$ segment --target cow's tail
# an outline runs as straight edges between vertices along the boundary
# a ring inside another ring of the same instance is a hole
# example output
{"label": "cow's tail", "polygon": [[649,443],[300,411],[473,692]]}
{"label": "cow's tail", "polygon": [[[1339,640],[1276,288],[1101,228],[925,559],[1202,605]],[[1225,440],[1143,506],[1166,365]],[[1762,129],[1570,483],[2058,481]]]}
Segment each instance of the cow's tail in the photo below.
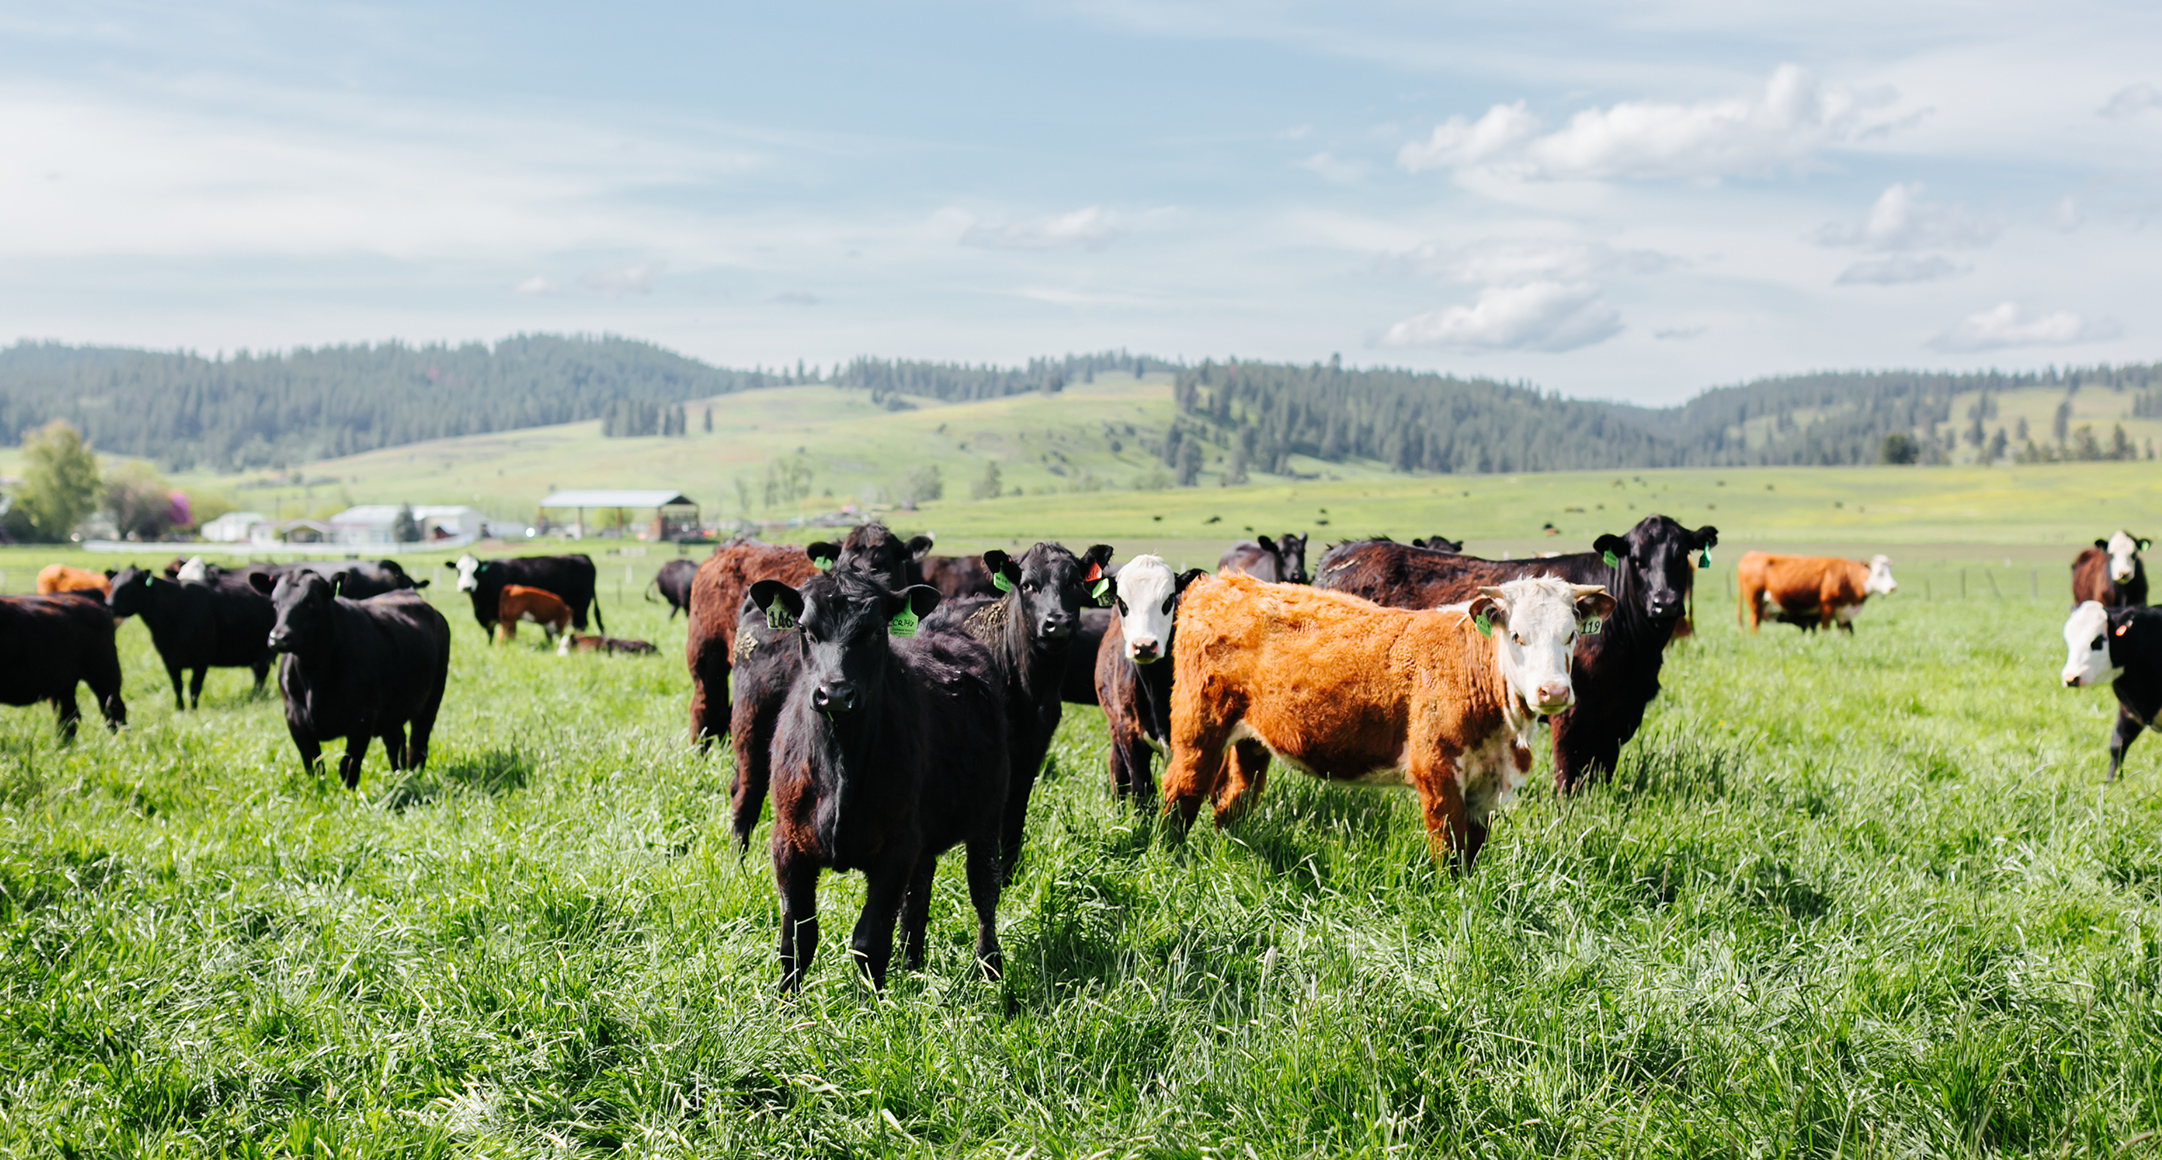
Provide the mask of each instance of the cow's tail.
{"label": "cow's tail", "polygon": [[658,573],[656,573],[644,590],[644,598],[647,603],[655,603],[654,595],[658,589]]}
{"label": "cow's tail", "polygon": [[602,635],[606,633],[605,623],[602,614],[596,586],[591,606],[592,616],[597,629]]}

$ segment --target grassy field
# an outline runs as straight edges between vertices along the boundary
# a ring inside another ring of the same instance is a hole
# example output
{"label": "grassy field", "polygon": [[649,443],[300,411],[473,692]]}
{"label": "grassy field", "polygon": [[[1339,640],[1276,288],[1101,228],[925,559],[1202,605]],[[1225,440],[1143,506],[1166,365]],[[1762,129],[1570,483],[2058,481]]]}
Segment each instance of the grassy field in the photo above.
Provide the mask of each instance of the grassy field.
{"label": "grassy field", "polygon": [[[523,1155],[627,1151],[654,1156],[2139,1155],[2162,1120],[2162,745],[2135,747],[2122,785],[2101,786],[2110,695],[2056,688],[2062,600],[1998,590],[1952,599],[1950,565],[1866,610],[1853,640],[1739,634],[1719,615],[1671,653],[1664,692],[1615,782],[1561,802],[1540,781],[1501,816],[1479,869],[1461,878],[1432,866],[1408,796],[1321,786],[1279,768],[1254,812],[1225,834],[1202,825],[1182,848],[1109,800],[1100,715],[1073,708],[1031,818],[1029,857],[1000,910],[1009,974],[995,986],[973,977],[958,866],[942,873],[929,970],[867,997],[836,948],[861,894],[853,875],[825,879],[826,947],[799,1002],[775,999],[777,909],[763,852],[739,857],[725,838],[727,758],[685,751],[681,623],[609,591],[620,563],[640,582],[659,556],[602,561],[611,630],[660,641],[661,657],[557,659],[530,646],[491,650],[455,592],[433,592],[455,624],[453,683],[428,771],[392,778],[376,749],[356,795],[299,770],[273,698],[250,700],[241,671],[213,675],[201,713],[176,716],[142,627],[121,630],[133,726],[58,747],[44,708],[0,712],[0,1153],[32,1155]],[[34,560],[7,552],[10,581]]]}

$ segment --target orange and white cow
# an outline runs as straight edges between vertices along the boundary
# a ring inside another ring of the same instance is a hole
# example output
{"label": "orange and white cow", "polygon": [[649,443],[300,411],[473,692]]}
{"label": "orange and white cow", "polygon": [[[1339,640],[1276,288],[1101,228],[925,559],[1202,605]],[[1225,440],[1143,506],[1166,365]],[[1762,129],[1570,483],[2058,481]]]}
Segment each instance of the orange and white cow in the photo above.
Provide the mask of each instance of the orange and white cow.
{"label": "orange and white cow", "polygon": [[1736,564],[1741,623],[1754,634],[1767,614],[1783,622],[1800,625],[1806,630],[1836,626],[1851,633],[1853,617],[1870,595],[1889,595],[1897,590],[1889,557],[1880,554],[1865,563],[1844,558],[1780,555],[1754,551],[1744,554]]}
{"label": "orange and white cow", "polygon": [[43,595],[82,591],[95,591],[109,596],[111,589],[110,577],[106,574],[53,563],[41,569],[36,578],[36,593]]}
{"label": "orange and white cow", "polygon": [[516,626],[521,621],[540,625],[549,641],[570,628],[572,617],[569,605],[555,594],[539,588],[510,584],[503,587],[498,598],[496,643],[508,643],[515,639]]}
{"label": "orange and white cow", "polygon": [[1466,605],[1424,610],[1390,609],[1349,594],[1263,581],[1228,572],[1191,583],[1178,598],[1168,761],[1162,785],[1165,808],[1190,825],[1204,799],[1214,798],[1219,824],[1235,813],[1243,796],[1259,788],[1271,754],[1310,775],[1368,785],[1412,787],[1420,797],[1431,848],[1469,868],[1486,838],[1490,813],[1523,783],[1531,767],[1530,735],[1539,719],[1572,706],[1571,658],[1579,631],[1596,631],[1615,603],[1602,587],[1541,576],[1485,587]]}

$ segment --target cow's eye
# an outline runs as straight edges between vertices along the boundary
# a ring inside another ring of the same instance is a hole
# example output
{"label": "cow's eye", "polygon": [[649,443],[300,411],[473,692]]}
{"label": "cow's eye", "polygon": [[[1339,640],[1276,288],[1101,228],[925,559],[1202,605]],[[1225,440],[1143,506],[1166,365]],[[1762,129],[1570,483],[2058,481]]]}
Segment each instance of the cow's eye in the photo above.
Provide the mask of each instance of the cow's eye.
{"label": "cow's eye", "polygon": [[2102,636],[2097,636],[2090,644],[2090,651],[2102,651],[2105,646],[2105,638]]}
{"label": "cow's eye", "polygon": [[1178,595],[1174,593],[1166,597],[1162,605],[1161,611],[1165,614],[1170,614],[1173,610]]}
{"label": "cow's eye", "polygon": [[1117,610],[1122,616],[1128,614],[1128,606],[1122,598],[1115,598],[1114,603]]}
{"label": "cow's eye", "polygon": [[1512,633],[1511,638],[1518,646],[1522,647],[1525,643],[1524,639],[1520,633]]}

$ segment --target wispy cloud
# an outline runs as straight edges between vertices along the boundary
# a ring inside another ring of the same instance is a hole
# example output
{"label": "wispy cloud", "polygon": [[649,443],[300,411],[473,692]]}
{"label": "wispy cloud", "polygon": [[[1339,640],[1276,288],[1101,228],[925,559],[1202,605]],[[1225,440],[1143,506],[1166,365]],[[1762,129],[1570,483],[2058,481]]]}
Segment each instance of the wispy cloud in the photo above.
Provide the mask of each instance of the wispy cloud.
{"label": "wispy cloud", "polygon": [[1670,268],[1677,260],[1670,255],[1643,249],[1619,250],[1603,242],[1489,237],[1461,244],[1428,241],[1406,250],[1384,255],[1378,262],[1383,268],[1439,277],[1467,284],[1511,285],[1537,281],[1578,281],[1598,275],[1623,274],[1651,274]]}
{"label": "wispy cloud", "polygon": [[1872,285],[1883,286],[1919,283],[1949,279],[1969,272],[1971,268],[1951,261],[1941,256],[1899,254],[1886,257],[1859,261],[1846,268],[1834,281],[1840,285]]}
{"label": "wispy cloud", "polygon": [[545,295],[557,293],[559,289],[554,282],[542,275],[533,275],[515,284],[512,288],[513,292],[522,295]]}
{"label": "wispy cloud", "polygon": [[1380,340],[1382,345],[1397,347],[1442,347],[1474,352],[1516,351],[1563,352],[1602,342],[1622,329],[1618,313],[1602,299],[1596,286],[1535,281],[1524,285],[1487,288],[1479,292],[1476,301],[1406,318],[1389,327]]}
{"label": "wispy cloud", "polygon": [[2002,223],[1992,218],[1976,215],[1955,204],[1923,201],[1923,186],[1918,183],[1894,183],[1881,194],[1861,221],[1828,223],[1815,232],[1814,240],[1824,246],[1861,248],[1881,252],[1904,251],[1928,248],[1981,247],[1994,242],[2003,229]]}
{"label": "wispy cloud", "polygon": [[588,289],[607,296],[644,295],[652,293],[656,277],[666,269],[666,264],[661,262],[645,262],[591,270],[580,277],[580,284]]}
{"label": "wispy cloud", "polygon": [[1003,250],[1049,250],[1070,247],[1101,250],[1126,235],[1127,229],[1118,216],[1095,204],[1069,213],[1027,221],[993,224],[978,222],[970,225],[959,238],[960,245]]}
{"label": "wispy cloud", "polygon": [[2067,345],[2115,337],[2119,330],[2112,324],[2087,319],[2073,312],[2063,311],[2031,317],[2013,302],[2005,302],[1992,309],[1968,316],[1958,324],[1934,337],[1929,344],[1937,349],[1950,352],[1973,352],[2015,347]]}
{"label": "wispy cloud", "polygon": [[1361,161],[1340,159],[1326,151],[1313,154],[1294,163],[1296,167],[1314,173],[1327,181],[1338,184],[1348,184],[1358,181],[1365,174],[1367,166]]}
{"label": "wispy cloud", "polygon": [[2152,109],[2162,108],[2162,90],[2151,84],[2137,83],[2118,90],[2098,111],[2098,115],[2112,119],[2127,118]]}

